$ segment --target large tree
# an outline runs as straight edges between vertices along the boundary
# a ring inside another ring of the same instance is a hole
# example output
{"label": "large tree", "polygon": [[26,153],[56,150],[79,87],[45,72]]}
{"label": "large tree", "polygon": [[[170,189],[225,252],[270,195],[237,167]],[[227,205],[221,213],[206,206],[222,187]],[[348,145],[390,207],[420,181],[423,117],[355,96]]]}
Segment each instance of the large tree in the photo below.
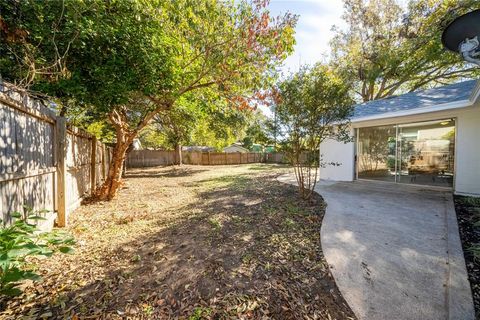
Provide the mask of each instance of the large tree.
{"label": "large tree", "polygon": [[[219,98],[236,105],[248,103],[247,97],[274,79],[275,68],[293,49],[293,29],[296,18],[289,14],[272,19],[267,9],[268,1],[263,0],[232,2],[213,0],[192,1],[186,0],[149,1],[145,0],[107,2],[100,0],[59,2],[55,4],[32,1],[19,2],[3,0],[13,8],[2,19],[5,25],[4,39],[13,38],[3,49],[11,53],[8,62],[14,71],[7,74],[14,79],[19,79],[35,88],[64,99],[65,105],[73,100],[77,106],[88,109],[99,118],[106,117],[115,130],[116,142],[106,181],[99,191],[100,198],[109,199],[114,197],[121,183],[121,172],[126,152],[129,146],[143,128],[158,114],[171,110],[179,98],[188,93],[208,88],[219,93]],[[21,36],[15,37],[10,35],[12,29]]]}
{"label": "large tree", "polygon": [[458,15],[478,7],[475,0],[444,0],[440,1],[422,0],[410,0],[406,6],[402,6],[397,0],[344,0],[345,11],[343,17],[347,26],[343,29],[336,28],[336,35],[331,43],[332,51],[332,62],[343,75],[345,81],[351,81],[358,98],[363,101],[367,101],[384,98],[396,94],[439,84],[449,83],[462,78],[478,76],[478,70],[464,63],[458,56],[443,49],[440,39],[442,31],[449,22]]}
{"label": "large tree", "polygon": [[176,163],[181,165],[181,149],[182,145],[197,145],[214,147],[219,150],[237,140],[241,138],[244,134],[245,129],[251,119],[252,110],[248,109],[241,109],[231,106],[224,100],[215,95],[208,97],[203,93],[201,98],[194,94],[188,94],[178,99],[171,110],[161,112],[154,117],[152,122],[140,133],[140,140],[144,146],[157,149],[158,148],[172,150],[176,150]]}
{"label": "large tree", "polygon": [[254,143],[265,145],[273,143],[273,139],[270,136],[269,128],[268,126],[269,122],[267,117],[259,110],[255,110],[251,115],[248,126],[245,132],[245,136],[242,140],[244,148],[251,149]]}
{"label": "large tree", "polygon": [[319,154],[320,144],[326,139],[334,139],[340,141],[346,141],[350,140],[349,131],[349,117],[352,111],[352,100],[350,94],[350,88],[338,75],[325,65],[317,65],[312,68],[303,68],[283,81],[279,83],[275,95],[275,105],[279,139],[293,166],[300,194],[305,199],[309,199],[313,193],[317,180],[318,168],[328,165],[338,165],[324,163]]}

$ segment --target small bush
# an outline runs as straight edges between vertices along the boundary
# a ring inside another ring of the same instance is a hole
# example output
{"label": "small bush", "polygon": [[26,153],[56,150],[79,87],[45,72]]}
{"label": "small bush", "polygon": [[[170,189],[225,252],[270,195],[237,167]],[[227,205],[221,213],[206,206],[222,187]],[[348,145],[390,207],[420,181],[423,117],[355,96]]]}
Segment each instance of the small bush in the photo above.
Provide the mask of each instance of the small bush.
{"label": "small bush", "polygon": [[41,233],[33,222],[40,220],[46,220],[42,217],[37,215],[31,209],[24,215],[14,211],[11,215],[14,220],[12,224],[7,226],[1,219],[0,221],[2,225],[0,229],[0,295],[13,296],[21,294],[21,290],[18,287],[23,281],[28,280],[38,281],[41,277],[27,266],[27,257],[50,257],[56,251],[64,253],[70,253],[73,249],[69,246],[74,243],[74,239],[62,233],[57,232]]}

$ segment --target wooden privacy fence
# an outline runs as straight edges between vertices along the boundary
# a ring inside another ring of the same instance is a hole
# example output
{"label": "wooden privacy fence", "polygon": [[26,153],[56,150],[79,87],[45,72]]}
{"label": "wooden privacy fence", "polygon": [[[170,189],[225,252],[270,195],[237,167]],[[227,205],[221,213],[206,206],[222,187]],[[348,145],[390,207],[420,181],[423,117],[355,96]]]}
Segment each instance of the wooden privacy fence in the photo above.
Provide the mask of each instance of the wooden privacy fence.
{"label": "wooden privacy fence", "polygon": [[0,83],[0,211],[3,221],[10,222],[11,218],[10,214],[15,211],[23,212],[25,205],[35,210],[45,210],[44,216],[47,220],[43,222],[41,227],[46,229],[50,228],[55,220],[59,226],[65,226],[67,222],[69,213],[79,206],[82,198],[92,193],[105,179],[110,161],[111,149],[97,141],[95,137],[77,128],[68,126],[64,117],[59,117],[42,102],[6,85]]}
{"label": "wooden privacy fence", "polygon": [[[265,162],[266,155],[262,153],[233,153],[201,152],[182,152],[182,164],[201,165],[229,165],[255,163]],[[126,161],[127,168],[150,167],[154,166],[171,165],[176,163],[176,151],[144,150],[133,150],[128,155]]]}
{"label": "wooden privacy fence", "polygon": [[289,162],[286,155],[283,153],[279,152],[276,152],[272,153],[266,153],[265,156],[265,162],[268,163],[278,163],[285,164],[289,163]]}

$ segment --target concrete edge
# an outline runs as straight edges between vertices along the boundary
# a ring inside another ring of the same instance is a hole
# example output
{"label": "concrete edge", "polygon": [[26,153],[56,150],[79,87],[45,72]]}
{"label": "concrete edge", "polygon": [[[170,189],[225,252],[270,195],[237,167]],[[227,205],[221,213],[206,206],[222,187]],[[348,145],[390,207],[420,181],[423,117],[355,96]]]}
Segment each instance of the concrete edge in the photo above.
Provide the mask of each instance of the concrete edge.
{"label": "concrete edge", "polygon": [[455,320],[460,319],[467,320],[475,320],[475,313],[471,289],[467,273],[461,242],[454,203],[452,194],[447,194],[446,209],[447,242],[448,258],[447,299],[448,320]]}
{"label": "concrete edge", "polygon": [[[446,299],[448,318],[450,320],[475,320],[475,312],[470,284],[468,278],[461,241],[452,193],[445,193],[446,199],[445,203],[446,217],[446,230],[448,273],[447,278],[446,291],[447,295]],[[277,177],[278,182],[290,184],[294,184],[294,180],[288,178],[288,173]],[[328,212],[328,204],[327,206],[325,216]],[[341,292],[345,299],[345,295]]]}
{"label": "concrete edge", "polygon": [[[325,223],[330,210],[330,207],[326,201],[323,195],[316,190],[313,191],[321,196],[324,200],[324,204],[326,205],[322,223],[319,231],[320,235],[320,244],[325,260],[327,263],[329,271],[337,288],[341,295],[343,299],[354,315],[356,319],[362,319],[358,311],[353,308],[351,303],[347,299],[348,294],[347,294],[338,286],[337,279],[334,275],[335,271],[332,267],[327,258],[327,254],[323,248],[323,243]],[[276,180],[281,183],[297,186],[296,177],[292,174],[286,173],[276,177]],[[318,180],[317,183],[317,187],[322,184],[325,186],[333,185],[339,182],[328,180]],[[350,182],[344,182],[347,183],[352,183]]]}

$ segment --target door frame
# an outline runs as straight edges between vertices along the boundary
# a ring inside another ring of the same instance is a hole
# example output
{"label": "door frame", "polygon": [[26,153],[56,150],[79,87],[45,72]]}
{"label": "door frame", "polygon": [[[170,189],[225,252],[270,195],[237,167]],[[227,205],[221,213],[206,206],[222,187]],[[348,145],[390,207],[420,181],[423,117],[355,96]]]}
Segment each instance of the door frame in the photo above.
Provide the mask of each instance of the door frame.
{"label": "door frame", "polygon": [[[361,181],[372,181],[388,183],[392,183],[412,186],[423,187],[428,187],[437,188],[445,190],[455,190],[456,182],[457,155],[458,117],[446,117],[444,118],[435,118],[430,120],[414,121],[409,121],[397,122],[385,124],[378,125],[362,126],[354,128],[355,139],[354,146],[354,179]],[[453,120],[454,122],[455,133],[454,136],[454,149],[453,147],[454,160],[452,186],[448,187],[428,185],[415,184],[411,183],[402,183],[398,181],[398,163],[397,165],[398,157],[398,131],[399,125],[406,124],[420,124],[425,122],[436,121],[441,121],[444,120]],[[395,126],[396,131],[395,142],[395,177],[394,182],[388,181],[384,181],[372,179],[364,178],[359,178],[359,163],[358,159],[359,143],[359,130],[362,128],[378,127],[383,126],[389,126]]]}

